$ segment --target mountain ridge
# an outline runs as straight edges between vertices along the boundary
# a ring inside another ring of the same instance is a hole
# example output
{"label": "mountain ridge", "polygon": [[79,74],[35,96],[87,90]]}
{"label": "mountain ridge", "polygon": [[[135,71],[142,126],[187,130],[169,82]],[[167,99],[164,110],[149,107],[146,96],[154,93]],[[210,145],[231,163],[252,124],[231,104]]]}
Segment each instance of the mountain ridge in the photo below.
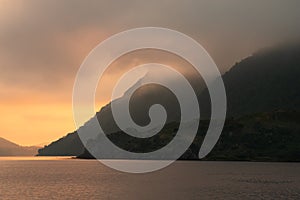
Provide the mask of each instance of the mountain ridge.
{"label": "mountain ridge", "polygon": [[0,156],[33,156],[37,154],[40,147],[34,146],[21,146],[8,140],[4,138],[0,137]]}
{"label": "mountain ridge", "polygon": [[[257,52],[237,63],[227,72],[222,76],[227,94],[228,109],[227,118],[240,120],[241,117],[258,113],[271,113],[281,109],[289,112],[293,110],[300,111],[300,79],[297,77],[300,77],[300,45],[297,44],[290,47],[281,47]],[[165,95],[168,90],[151,88],[147,90],[142,88],[136,92],[136,97],[131,102],[133,114],[133,119],[137,124],[144,125],[149,122],[149,118],[143,114],[148,112],[150,106],[157,101],[158,97],[169,112],[170,118],[166,121],[170,123],[173,121],[179,121],[180,114],[178,111],[178,102],[172,98],[172,94]],[[97,113],[98,120],[105,133],[116,133],[120,132],[114,121],[111,113],[110,104],[108,104]],[[208,119],[210,115],[210,103],[207,88],[197,93],[200,106],[202,120]],[[56,149],[58,143],[53,143],[39,150],[39,155],[50,155],[47,149]],[[76,131],[59,140],[62,144],[70,138],[78,138]],[[77,150],[84,150],[82,143],[80,142]],[[67,153],[78,156],[78,152],[72,151]],[[142,92],[144,95],[137,95]],[[52,151],[51,155],[56,153]]]}

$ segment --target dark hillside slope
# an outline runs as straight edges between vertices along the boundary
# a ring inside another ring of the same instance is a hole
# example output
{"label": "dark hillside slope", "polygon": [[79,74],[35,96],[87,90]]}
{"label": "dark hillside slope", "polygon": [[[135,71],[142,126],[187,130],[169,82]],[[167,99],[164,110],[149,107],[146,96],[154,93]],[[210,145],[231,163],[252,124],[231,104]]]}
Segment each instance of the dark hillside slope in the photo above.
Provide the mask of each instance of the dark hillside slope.
{"label": "dark hillside slope", "polygon": [[[244,116],[267,112],[271,113],[281,109],[289,112],[294,110],[300,112],[300,45],[292,45],[261,51],[243,60],[232,67],[228,72],[223,75],[224,84],[226,89],[228,106],[228,118],[234,117],[240,119]],[[47,146],[39,151],[39,155],[79,155],[84,149],[80,141],[76,132],[74,132]],[[161,97],[163,89],[156,91],[155,87],[148,90],[144,89],[140,90],[143,95],[138,95],[134,101],[133,110],[138,118],[136,119],[142,119],[139,124],[143,124],[147,118],[142,118],[139,116],[145,116],[147,109],[152,103],[156,103],[157,98],[151,97],[151,93],[157,94]],[[112,117],[110,105],[107,105],[97,114],[100,124],[107,128],[107,133],[116,133],[118,131]],[[208,100],[208,93],[206,89],[203,92],[198,94],[201,110],[201,115],[205,118],[209,118],[209,112],[210,105]],[[164,106],[171,103],[169,106],[170,122],[178,118],[178,108],[173,109],[173,105],[177,106],[177,102],[173,100],[169,100],[165,95],[161,100]],[[252,143],[251,138],[245,142]],[[141,105],[146,105],[143,110]],[[275,148],[270,145],[269,148]],[[277,125],[274,122],[273,126]]]}

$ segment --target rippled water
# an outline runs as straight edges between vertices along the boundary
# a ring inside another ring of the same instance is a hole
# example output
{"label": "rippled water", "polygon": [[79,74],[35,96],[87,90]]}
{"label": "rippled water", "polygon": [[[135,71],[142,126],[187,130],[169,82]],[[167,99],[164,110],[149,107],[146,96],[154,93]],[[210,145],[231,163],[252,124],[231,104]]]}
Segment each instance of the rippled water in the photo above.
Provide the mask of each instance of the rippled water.
{"label": "rippled water", "polygon": [[129,174],[117,172],[106,167],[97,161],[93,160],[83,160],[59,158],[0,158],[0,199],[123,199],[206,199],[300,199],[300,163],[263,163],[241,162],[208,162],[186,161],[179,161],[164,169],[153,173],[143,174]]}

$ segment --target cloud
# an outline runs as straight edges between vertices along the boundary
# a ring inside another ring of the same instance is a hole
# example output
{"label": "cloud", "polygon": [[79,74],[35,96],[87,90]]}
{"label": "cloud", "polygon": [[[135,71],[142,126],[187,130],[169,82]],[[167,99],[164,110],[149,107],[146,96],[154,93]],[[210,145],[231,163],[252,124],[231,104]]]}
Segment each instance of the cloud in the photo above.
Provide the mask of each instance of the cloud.
{"label": "cloud", "polygon": [[[2,0],[0,4],[0,99],[2,107],[7,108],[4,112],[3,116],[10,116],[13,124],[19,123],[24,125],[4,127],[0,131],[6,134],[14,133],[17,138],[27,122],[20,122],[16,114],[20,112],[26,103],[30,103],[28,109],[21,112],[26,116],[41,116],[46,113],[52,116],[58,111],[68,113],[70,123],[71,121],[71,110],[63,111],[64,104],[70,104],[72,99],[72,88],[76,73],[86,55],[99,43],[111,35],[131,28],[147,26],[156,26],[169,28],[180,31],[194,38],[206,48],[222,72],[226,71],[234,63],[251,54],[257,50],[278,43],[299,39],[300,33],[299,21],[300,17],[300,1],[296,0],[285,1],[277,0],[255,0],[251,1],[229,0],[218,1],[204,0],[159,0],[145,1],[131,0],[113,1],[95,0],[88,1],[74,0],[30,0],[24,1]],[[185,65],[180,61],[167,54],[162,54],[145,52],[129,55],[113,64],[101,83],[109,86],[97,92],[102,98],[101,105],[108,100],[113,85],[119,76],[133,65],[155,60],[174,65]],[[47,131],[48,136],[55,132],[57,136],[65,133],[65,122],[61,122],[58,129]],[[27,133],[38,135],[45,127],[34,130],[29,129]],[[41,136],[40,142],[44,142],[45,136]],[[30,135],[23,137],[30,141]],[[54,126],[49,121],[49,127]],[[55,105],[49,110],[51,104]],[[34,125],[29,127],[35,129]],[[39,104],[38,109],[34,109]]]}
{"label": "cloud", "polygon": [[[30,0],[25,2],[5,1],[0,5],[1,14],[0,47],[0,82],[8,87],[16,86],[25,89],[35,90],[39,92],[45,91],[55,94],[58,88],[63,93],[71,88],[77,71],[84,58],[92,48],[112,34],[131,28],[146,26],[159,26],[178,30],[194,38],[206,48],[213,58],[222,72],[226,71],[235,62],[249,55],[258,49],[281,42],[298,39],[300,34],[300,28],[297,24],[300,16],[298,9],[300,5],[299,1],[282,1],[278,0],[270,1],[263,1],[257,0],[249,2],[243,2],[235,0],[215,1],[187,1],[173,0],[151,1],[91,1],[87,2],[78,0],[72,1],[66,0],[62,1],[54,0],[39,1],[35,0]],[[116,73],[120,70],[116,69]]]}

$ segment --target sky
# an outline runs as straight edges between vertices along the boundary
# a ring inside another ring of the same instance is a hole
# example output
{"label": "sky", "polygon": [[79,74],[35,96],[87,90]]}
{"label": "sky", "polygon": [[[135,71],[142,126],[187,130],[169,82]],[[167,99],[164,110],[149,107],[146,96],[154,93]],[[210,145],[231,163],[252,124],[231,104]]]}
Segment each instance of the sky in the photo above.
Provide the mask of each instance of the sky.
{"label": "sky", "polygon": [[[88,53],[99,43],[113,34],[133,28],[151,26],[170,28],[184,33],[198,41],[209,53],[216,63],[222,73],[228,70],[233,64],[250,55],[259,49],[299,39],[300,32],[299,17],[300,0],[255,0],[251,1],[229,0],[218,1],[214,0],[162,0],[142,1],[134,0],[112,1],[46,0],[0,0],[0,109],[1,113],[0,124],[0,136],[22,145],[34,145],[53,141],[76,129],[73,122],[72,109],[72,90],[77,70]],[[96,104],[99,108],[107,102],[109,91],[112,87],[113,79],[120,76],[127,66],[145,62],[147,56],[137,54],[117,62],[103,78],[103,84],[110,86],[100,93],[96,94],[104,99]]]}

